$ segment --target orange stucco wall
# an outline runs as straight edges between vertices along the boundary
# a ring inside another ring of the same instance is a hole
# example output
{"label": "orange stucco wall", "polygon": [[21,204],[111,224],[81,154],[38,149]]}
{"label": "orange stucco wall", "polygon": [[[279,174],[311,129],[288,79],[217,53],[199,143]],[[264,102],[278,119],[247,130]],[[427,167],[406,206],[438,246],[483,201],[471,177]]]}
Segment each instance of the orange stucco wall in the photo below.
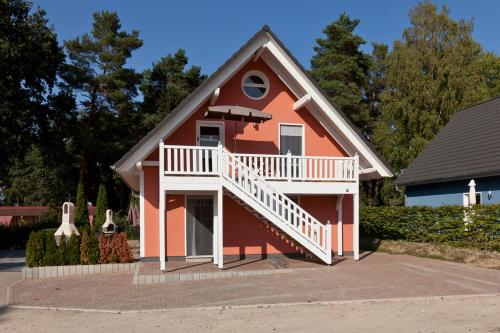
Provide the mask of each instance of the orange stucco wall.
{"label": "orange stucco wall", "polygon": [[[238,153],[252,153],[275,154],[279,153],[279,123],[305,124],[305,155],[318,156],[347,156],[343,150],[306,108],[294,112],[293,104],[297,99],[264,62],[260,60],[255,63],[250,62],[222,87],[217,101],[217,105],[238,105],[257,109],[272,114],[273,118],[265,123],[254,126],[248,123],[231,121],[224,121],[225,137],[225,145],[227,149],[234,152],[235,148]],[[198,110],[172,134],[166,139],[165,144],[186,145],[196,145],[196,120],[211,121],[222,121],[203,118],[209,104],[205,104]],[[244,74],[250,70],[258,70],[266,74],[270,82],[270,90],[266,97],[261,100],[253,100],[245,96],[241,88],[241,81]],[[152,155],[157,158],[157,152]]]}
{"label": "orange stucco wall", "polygon": [[144,236],[144,253],[145,257],[159,257],[159,214],[158,216],[159,208],[159,172],[157,167],[143,167],[144,177],[144,207],[145,211]]}
{"label": "orange stucco wall", "polygon": [[[305,107],[295,112],[292,105],[297,99],[262,60],[247,64],[221,88],[220,95],[217,101],[217,105],[237,105],[254,108],[272,114],[273,119],[257,126],[240,122],[224,121],[225,145],[230,151],[241,153],[258,153],[275,154],[279,153],[279,123],[304,124],[305,155],[320,156],[348,156]],[[225,255],[294,252],[293,248],[269,232],[262,223],[231,199],[224,197],[224,251]],[[145,191],[145,257],[159,257],[158,212],[158,167],[144,167]],[[166,205],[166,256],[185,256],[185,195],[168,195]],[[302,196],[300,203],[307,211],[324,223],[330,219],[332,223],[333,249],[337,250],[337,220],[335,208],[336,196]],[[196,122],[200,120],[207,121],[222,121],[203,118],[208,104],[201,107],[185,122],[165,140],[165,144],[184,145],[196,145]],[[241,89],[241,79],[248,70],[258,70],[266,74],[270,83],[270,90],[266,97],[261,100],[252,100],[245,96]],[[344,199],[344,251],[352,251],[352,197],[347,195]],[[158,160],[158,152],[156,149],[147,159]]]}

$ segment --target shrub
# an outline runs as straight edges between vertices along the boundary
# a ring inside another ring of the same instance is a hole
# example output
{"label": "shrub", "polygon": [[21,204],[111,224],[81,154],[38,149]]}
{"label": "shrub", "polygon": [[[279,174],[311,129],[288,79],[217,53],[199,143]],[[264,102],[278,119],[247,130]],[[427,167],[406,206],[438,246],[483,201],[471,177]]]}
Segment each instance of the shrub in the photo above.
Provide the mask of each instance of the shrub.
{"label": "shrub", "polygon": [[128,239],[139,239],[140,231],[140,227],[139,225],[135,226],[131,225],[128,221],[127,216],[122,213],[121,213],[114,215],[114,222],[116,226],[116,231],[119,232],[125,232],[127,235]]}
{"label": "shrub", "polygon": [[73,234],[69,239],[67,243],[66,264],[73,265],[79,264],[80,260],[80,236]]}
{"label": "shrub", "polygon": [[[474,248],[484,250],[500,250],[500,205],[486,205],[484,206],[475,206],[471,211],[467,212],[460,206],[427,207],[423,206],[403,207],[363,207],[360,211],[360,231],[362,236],[372,238],[448,244],[453,246]],[[465,213],[470,217],[467,225],[464,220]]]}
{"label": "shrub", "polygon": [[127,241],[127,234],[124,232],[118,233],[113,235],[111,242],[111,246],[113,255],[114,262],[126,263],[132,261],[132,253]]}
{"label": "shrub", "polygon": [[89,237],[89,263],[91,264],[95,264],[99,263],[100,257],[100,252],[99,241],[95,233],[91,233]]}
{"label": "shrub", "polygon": [[83,183],[80,182],[78,185],[76,199],[75,220],[75,224],[78,228],[87,227],[88,225],[88,210],[86,198]]}
{"label": "shrub", "polygon": [[45,232],[45,252],[43,256],[43,265],[45,266],[49,266],[56,265],[56,260],[57,246],[55,241],[54,232],[53,230],[48,230],[46,231]]}
{"label": "shrub", "polygon": [[106,235],[102,233],[99,237],[99,251],[100,255],[99,259],[99,263],[108,263],[113,262],[112,252],[111,247],[111,236]]}
{"label": "shrub", "polygon": [[97,232],[101,231],[101,228],[105,221],[106,217],[107,199],[107,195],[105,186],[102,184],[100,184],[98,192],[95,215],[93,222],[93,229],[96,233]]}
{"label": "shrub", "polygon": [[42,265],[43,261],[44,251],[45,240],[44,236],[42,232],[31,232],[26,246],[26,263],[31,267],[38,266]]}
{"label": "shrub", "polygon": [[65,235],[62,235],[59,240],[59,245],[56,253],[56,257],[55,264],[58,265],[66,265],[67,263],[67,258],[66,254],[67,250],[67,240]]}
{"label": "shrub", "polygon": [[80,264],[86,265],[90,263],[89,252],[89,235],[87,231],[83,231],[80,247]]}
{"label": "shrub", "polygon": [[100,259],[99,260],[100,263],[110,263],[117,262],[124,263],[132,261],[132,254],[129,246],[127,242],[127,238],[126,233],[116,233],[110,236],[102,234],[99,238]]}

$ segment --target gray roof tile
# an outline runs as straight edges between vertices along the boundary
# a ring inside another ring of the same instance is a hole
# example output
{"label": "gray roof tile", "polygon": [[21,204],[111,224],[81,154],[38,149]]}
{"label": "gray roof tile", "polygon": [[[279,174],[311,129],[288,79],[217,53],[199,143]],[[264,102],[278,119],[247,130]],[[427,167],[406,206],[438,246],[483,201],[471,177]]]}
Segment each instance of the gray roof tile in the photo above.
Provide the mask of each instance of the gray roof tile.
{"label": "gray roof tile", "polygon": [[459,111],[453,115],[449,122],[406,169],[402,173],[395,183],[398,185],[408,185],[439,182],[460,179],[500,174],[500,96]]}

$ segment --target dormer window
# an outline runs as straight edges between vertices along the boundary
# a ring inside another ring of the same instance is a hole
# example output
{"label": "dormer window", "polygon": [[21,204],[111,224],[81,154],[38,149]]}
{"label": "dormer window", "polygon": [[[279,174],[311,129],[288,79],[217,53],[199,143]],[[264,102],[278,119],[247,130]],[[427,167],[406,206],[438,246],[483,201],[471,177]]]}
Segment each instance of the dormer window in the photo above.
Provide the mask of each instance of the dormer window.
{"label": "dormer window", "polygon": [[243,78],[242,83],[242,89],[245,95],[250,98],[256,100],[264,98],[267,94],[269,90],[269,80],[262,72],[253,70],[246,73]]}

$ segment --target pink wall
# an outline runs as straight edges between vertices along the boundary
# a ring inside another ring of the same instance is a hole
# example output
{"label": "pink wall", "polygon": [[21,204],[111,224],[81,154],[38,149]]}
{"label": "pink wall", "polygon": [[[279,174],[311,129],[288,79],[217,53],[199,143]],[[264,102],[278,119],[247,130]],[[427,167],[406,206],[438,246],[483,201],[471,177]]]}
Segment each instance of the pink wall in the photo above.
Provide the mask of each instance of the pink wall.
{"label": "pink wall", "polygon": [[145,257],[159,257],[159,214],[158,216],[159,208],[159,174],[158,167],[143,167],[144,177],[144,197],[145,219],[144,229],[145,253],[144,252]]}
{"label": "pink wall", "polygon": [[[251,124],[238,123],[236,129],[233,121],[225,121],[225,146],[232,152],[235,147],[234,138],[236,138],[236,151],[240,153],[262,153],[275,154],[279,153],[279,123],[304,124],[305,136],[305,155],[326,156],[348,156],[305,107],[295,112],[292,105],[297,99],[263,61],[254,62],[250,62],[223,86],[217,101],[217,105],[237,105],[254,108],[272,114],[273,119],[255,127]],[[295,250],[267,230],[264,225],[230,198],[224,197],[224,251],[225,255],[294,252]],[[158,216],[158,169],[154,167],[145,167],[145,256],[159,257]],[[183,195],[167,195],[166,230],[166,256],[185,256],[185,229],[184,225],[185,211]],[[332,228],[333,248],[337,250],[337,233],[335,203],[336,198],[332,196],[302,196],[301,205],[310,213],[324,223],[329,219],[334,223]],[[219,121],[207,119],[203,116],[208,106],[208,101],[166,139],[165,144],[184,145],[196,145],[196,120]],[[252,100],[245,96],[241,89],[242,76],[249,70],[258,70],[266,74],[270,82],[270,91],[263,100]],[[344,251],[352,251],[352,199],[347,195],[344,199]],[[158,160],[158,152],[156,149],[146,160]]]}

